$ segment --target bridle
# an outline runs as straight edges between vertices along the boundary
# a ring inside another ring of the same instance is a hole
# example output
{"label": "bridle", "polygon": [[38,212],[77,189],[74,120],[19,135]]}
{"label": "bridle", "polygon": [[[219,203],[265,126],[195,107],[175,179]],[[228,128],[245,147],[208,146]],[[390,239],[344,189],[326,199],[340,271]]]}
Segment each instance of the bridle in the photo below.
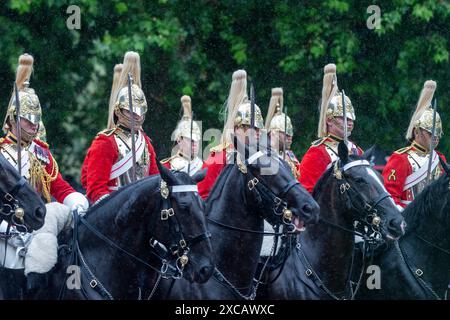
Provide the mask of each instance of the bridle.
{"label": "bridle", "polygon": [[[208,221],[223,228],[245,233],[250,233],[264,235],[272,235],[277,236],[277,241],[279,236],[284,236],[295,232],[295,226],[292,221],[293,217],[292,211],[289,208],[285,197],[291,189],[300,183],[294,178],[286,184],[279,193],[276,193],[255,176],[248,166],[255,162],[261,157],[265,155],[262,151],[258,151],[243,163],[237,160],[238,169],[246,176],[246,191],[252,193],[256,201],[256,211],[267,211],[267,206],[272,208],[274,216],[274,220],[277,220],[275,230],[279,230],[281,224],[283,227],[282,232],[267,232],[263,231],[246,229],[226,224],[207,217]],[[253,279],[252,284],[248,288],[250,293],[246,295],[241,293],[239,289],[234,286],[216,266],[213,276],[216,280],[227,288],[235,295],[239,298],[246,300],[255,300],[256,293],[268,261],[268,259],[260,273],[259,279]]]}
{"label": "bridle", "polygon": [[246,176],[246,181],[247,191],[255,195],[257,209],[261,211],[266,211],[266,205],[270,205],[273,211],[275,217],[284,227],[282,232],[263,232],[255,230],[251,230],[229,225],[207,217],[207,220],[212,223],[228,229],[248,233],[267,235],[274,235],[279,236],[295,232],[295,227],[292,221],[293,216],[292,212],[288,207],[288,203],[284,198],[293,187],[299,185],[299,182],[295,179],[292,180],[285,185],[279,193],[274,192],[252,173],[248,166],[256,161],[261,157],[264,156],[264,152],[259,151],[247,159],[244,164],[239,162],[237,163],[239,170]]}
{"label": "bridle", "polygon": [[364,233],[360,233],[356,231],[347,229],[341,226],[339,228],[363,237],[366,236],[368,240],[380,240],[381,237],[379,229],[382,222],[384,222],[378,214],[377,208],[383,200],[391,198],[393,197],[384,189],[376,198],[369,201],[359,192],[357,188],[352,187],[345,172],[351,168],[361,166],[372,168],[369,162],[365,160],[358,160],[352,161],[340,167],[339,160],[334,163],[333,174],[338,182],[340,194],[346,197],[346,200],[350,208],[359,215],[358,221],[370,228],[369,230]]}
{"label": "bridle", "polygon": [[[365,160],[358,160],[352,161],[340,167],[339,159],[334,164],[333,171],[333,175],[338,182],[338,186],[340,194],[346,197],[347,202],[352,211],[356,212],[359,216],[358,221],[370,229],[362,232],[344,227],[320,217],[319,221],[339,230],[345,232],[362,237],[363,241],[363,254],[362,259],[363,263],[360,276],[355,289],[351,293],[350,299],[354,299],[360,285],[364,271],[366,244],[374,244],[385,241],[381,237],[379,229],[380,225],[383,221],[378,214],[377,208],[382,201],[392,197],[387,191],[384,191],[373,200],[367,201],[363,195],[354,187],[351,185],[345,172],[351,168],[358,166],[362,166],[371,167],[370,163]],[[298,242],[296,247],[299,259],[306,268],[305,275],[314,282],[317,287],[322,289],[332,298],[338,300],[347,298],[334,293],[327,287],[314,270],[303,250],[300,242]],[[349,281],[352,273],[354,254],[354,249],[353,251],[351,265],[348,277]]]}
{"label": "bridle", "polygon": [[7,221],[9,225],[13,225],[17,227],[21,232],[28,232],[28,230],[24,223],[24,209],[20,206],[19,202],[16,198],[17,195],[27,182],[25,178],[22,176],[12,188],[11,190],[5,192],[4,190],[0,188],[0,200],[1,204],[0,211],[0,215],[3,220]]}
{"label": "bridle", "polygon": [[20,178],[12,188],[11,190],[5,192],[4,190],[0,188],[0,201],[1,205],[0,210],[0,221],[6,221],[8,225],[7,224],[6,232],[0,234],[0,237],[4,239],[5,245],[4,251],[5,253],[2,262],[1,267],[4,267],[6,262],[6,256],[7,252],[8,240],[16,233],[11,231],[11,227],[14,226],[18,232],[28,232],[28,228],[26,226],[24,222],[24,209],[20,206],[19,202],[16,198],[16,196],[19,192],[26,184],[27,182],[24,177],[20,177]]}
{"label": "bridle", "polygon": [[[157,226],[157,222],[168,223],[172,242],[167,247],[152,236],[149,241],[149,245],[151,249],[149,253],[157,258],[159,267],[153,265],[143,259],[136,256],[118,245],[98,230],[83,217],[78,216],[77,212],[73,212],[74,222],[73,238],[72,245],[73,247],[69,265],[78,265],[80,261],[83,274],[89,281],[89,287],[102,297],[109,300],[114,300],[112,295],[94,274],[86,261],[79,245],[78,236],[78,231],[79,223],[81,223],[96,236],[111,247],[124,254],[131,260],[138,264],[155,271],[158,275],[158,279],[152,292],[154,292],[158,284],[161,277],[177,279],[182,278],[184,269],[189,260],[188,256],[191,248],[202,241],[207,240],[211,234],[207,231],[191,238],[187,238],[184,236],[181,224],[172,205],[170,194],[185,192],[198,192],[197,185],[182,185],[168,186],[166,182],[161,179],[160,187],[153,194],[160,193],[161,197],[160,214],[158,219],[152,219],[150,222],[150,234],[154,234],[154,231]],[[65,280],[59,293],[59,299],[62,299],[66,289]],[[85,289],[81,286],[82,293],[87,299],[89,296]]]}

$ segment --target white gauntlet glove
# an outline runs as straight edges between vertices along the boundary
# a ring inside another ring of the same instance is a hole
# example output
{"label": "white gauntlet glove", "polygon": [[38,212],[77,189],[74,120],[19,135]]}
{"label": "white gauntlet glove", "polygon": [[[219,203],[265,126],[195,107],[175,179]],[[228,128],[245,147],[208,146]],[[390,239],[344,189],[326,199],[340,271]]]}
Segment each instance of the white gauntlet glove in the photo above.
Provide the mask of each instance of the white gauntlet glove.
{"label": "white gauntlet glove", "polygon": [[80,216],[84,216],[87,211],[89,207],[89,202],[87,198],[82,194],[78,192],[74,192],[65,197],[63,204],[69,207],[71,211],[76,210],[76,211]]}

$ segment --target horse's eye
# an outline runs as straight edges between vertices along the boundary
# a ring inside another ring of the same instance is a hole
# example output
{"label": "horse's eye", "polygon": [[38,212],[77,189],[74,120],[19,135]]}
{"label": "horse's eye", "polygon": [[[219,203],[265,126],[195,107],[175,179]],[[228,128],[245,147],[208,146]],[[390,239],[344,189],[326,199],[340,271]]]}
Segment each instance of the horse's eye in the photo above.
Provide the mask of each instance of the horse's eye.
{"label": "horse's eye", "polygon": [[355,182],[358,183],[366,183],[364,179],[359,177],[357,178],[355,178]]}

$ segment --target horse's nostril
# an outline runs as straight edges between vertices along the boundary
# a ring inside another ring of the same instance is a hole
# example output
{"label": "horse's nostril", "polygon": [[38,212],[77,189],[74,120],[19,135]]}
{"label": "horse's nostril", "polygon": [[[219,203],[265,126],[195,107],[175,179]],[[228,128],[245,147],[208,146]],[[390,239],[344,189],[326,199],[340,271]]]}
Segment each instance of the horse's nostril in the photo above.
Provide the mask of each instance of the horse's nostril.
{"label": "horse's nostril", "polygon": [[35,214],[36,218],[39,219],[44,219],[45,217],[45,211],[41,209],[43,208],[37,208]]}
{"label": "horse's nostril", "polygon": [[401,218],[394,218],[396,219],[391,219],[388,224],[390,230],[395,232],[398,234],[404,234],[406,222]]}
{"label": "horse's nostril", "polygon": [[200,269],[199,272],[201,278],[206,280],[207,279],[212,275],[214,269],[213,266],[209,265],[207,266],[205,266]]}
{"label": "horse's nostril", "polygon": [[313,209],[311,205],[307,204],[306,204],[302,207],[302,210],[305,214],[309,215],[307,214],[311,214]]}

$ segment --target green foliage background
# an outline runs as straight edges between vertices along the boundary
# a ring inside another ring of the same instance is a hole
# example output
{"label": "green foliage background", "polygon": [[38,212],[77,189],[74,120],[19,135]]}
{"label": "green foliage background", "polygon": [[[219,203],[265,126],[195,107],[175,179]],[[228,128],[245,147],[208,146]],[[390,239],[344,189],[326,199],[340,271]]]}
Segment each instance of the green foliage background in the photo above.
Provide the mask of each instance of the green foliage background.
{"label": "green foliage background", "polygon": [[[430,79],[438,81],[437,96],[445,133],[449,133],[450,73],[449,55],[450,3],[444,0],[424,1],[413,0],[391,1],[324,0],[320,1],[208,0],[187,1],[171,0],[148,1],[46,0],[8,0],[0,4],[0,104],[4,115],[11,91],[18,56],[25,51],[35,56],[35,71],[30,84],[37,92],[43,107],[49,142],[64,173],[78,176],[85,153],[96,133],[106,126],[108,102],[114,64],[121,62],[126,50],[135,50],[141,54],[143,88],[150,107],[144,127],[151,137],[160,158],[166,157],[172,148],[170,136],[180,115],[180,98],[184,93],[192,96],[196,118],[203,121],[203,128],[222,128],[222,121],[218,115],[227,95],[233,70],[244,67],[255,84],[257,102],[266,113],[272,87],[283,86],[286,101],[295,129],[294,150],[300,158],[316,135],[323,66],[331,61],[337,64],[339,85],[351,98],[358,114],[353,139],[365,148],[375,143],[389,151],[405,145],[404,135],[424,81]],[[67,8],[71,3],[81,8],[81,30],[70,31],[66,26]],[[367,29],[367,7],[373,3],[381,7],[381,30]],[[445,135],[439,148],[448,155],[450,150],[450,139]]]}

